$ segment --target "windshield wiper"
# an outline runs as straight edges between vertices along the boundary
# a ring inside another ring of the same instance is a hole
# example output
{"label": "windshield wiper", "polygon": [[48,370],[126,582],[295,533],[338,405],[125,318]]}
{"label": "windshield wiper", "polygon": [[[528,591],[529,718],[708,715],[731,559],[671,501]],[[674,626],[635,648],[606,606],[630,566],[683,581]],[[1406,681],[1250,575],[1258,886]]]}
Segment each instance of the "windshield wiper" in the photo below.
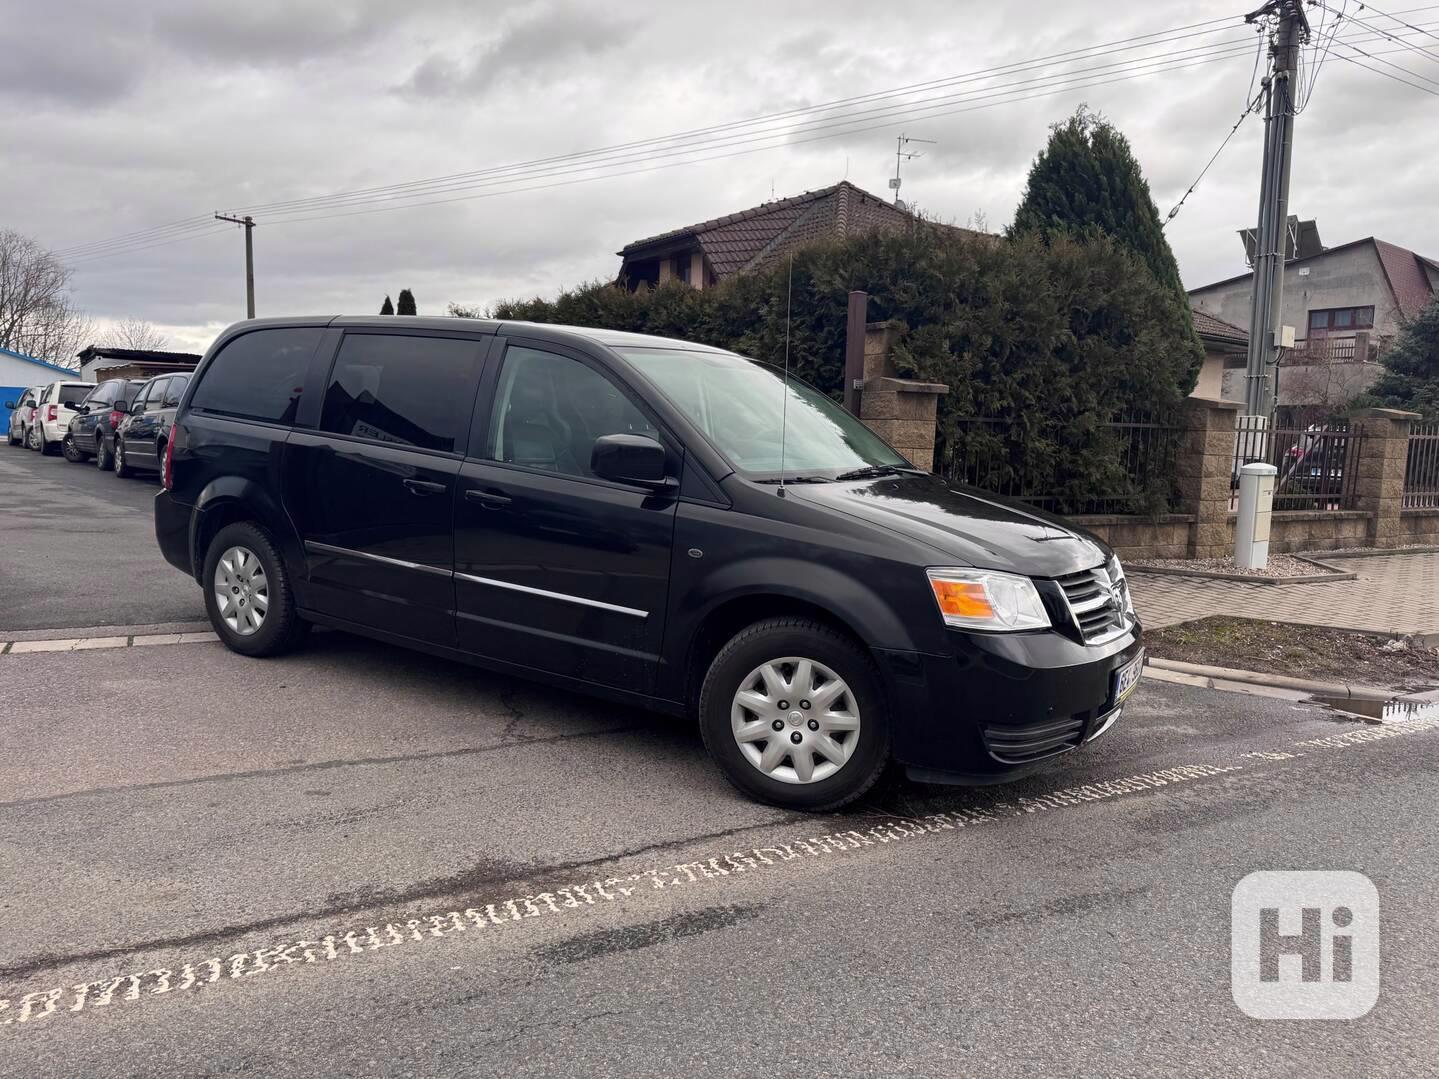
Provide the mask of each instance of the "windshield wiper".
{"label": "windshield wiper", "polygon": [[800,475],[796,476],[786,476],[782,479],[778,478],[757,480],[755,482],[763,484],[783,484],[826,483],[831,481],[826,477],[811,475]]}
{"label": "windshield wiper", "polygon": [[874,465],[860,468],[838,474],[834,479],[841,481],[876,477],[880,476],[906,474],[923,474],[917,469],[888,465]]}

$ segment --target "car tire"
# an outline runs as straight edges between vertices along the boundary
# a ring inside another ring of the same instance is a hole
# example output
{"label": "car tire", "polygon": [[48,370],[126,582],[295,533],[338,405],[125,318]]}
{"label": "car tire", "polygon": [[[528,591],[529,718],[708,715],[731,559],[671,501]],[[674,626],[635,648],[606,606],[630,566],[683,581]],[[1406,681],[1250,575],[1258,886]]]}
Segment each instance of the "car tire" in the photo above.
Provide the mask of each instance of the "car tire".
{"label": "car tire", "polygon": [[86,458],[85,453],[78,447],[72,434],[67,433],[61,444],[61,451],[66,460],[71,463],[82,463]]}
{"label": "car tire", "polygon": [[114,453],[108,448],[102,436],[96,439],[96,449],[95,458],[97,467],[102,471],[109,471],[113,468],[114,460]]}
{"label": "car tire", "polygon": [[[262,657],[281,655],[298,647],[310,627],[297,613],[288,572],[269,532],[253,522],[242,522],[225,526],[215,535],[206,551],[201,579],[206,610],[217,635],[229,649],[245,656]],[[232,593],[237,603],[248,600],[248,617],[244,606],[231,606],[228,614],[221,608],[218,595],[222,580],[233,589],[256,589],[247,595],[238,590]],[[257,610],[262,611],[258,625],[244,621]],[[263,610],[254,597],[264,594]]]}
{"label": "car tire", "polygon": [[26,448],[33,451],[41,449],[36,437],[37,431],[36,427],[32,425],[24,434],[24,444]]}
{"label": "car tire", "polygon": [[709,753],[735,787],[758,800],[787,808],[811,811],[832,810],[860,798],[881,776],[889,760],[890,742],[886,702],[878,673],[867,651],[849,637],[824,623],[801,617],[779,617],[755,623],[734,636],[715,656],[704,679],[698,706],[701,733]]}
{"label": "car tire", "polygon": [[57,444],[46,440],[44,436],[43,428],[39,428],[37,424],[37,448],[42,456],[52,456],[56,452]]}
{"label": "car tire", "polygon": [[123,439],[117,436],[114,457],[114,471],[118,478],[128,478],[135,475],[135,471],[126,462]]}

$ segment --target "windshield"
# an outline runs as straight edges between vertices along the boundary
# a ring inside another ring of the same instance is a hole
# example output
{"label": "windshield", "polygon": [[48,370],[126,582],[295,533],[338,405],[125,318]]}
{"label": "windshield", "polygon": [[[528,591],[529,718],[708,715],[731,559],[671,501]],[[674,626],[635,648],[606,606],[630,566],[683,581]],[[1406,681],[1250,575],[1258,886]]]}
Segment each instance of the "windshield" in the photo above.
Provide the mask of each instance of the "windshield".
{"label": "windshield", "polygon": [[777,478],[781,467],[781,428],[785,429],[783,464],[785,479],[807,477],[828,479],[855,470],[880,467],[909,468],[906,461],[854,417],[816,389],[790,376],[786,403],[782,371],[735,354],[662,349],[622,348],[617,350],[678,407],[683,410],[741,472],[756,480]]}

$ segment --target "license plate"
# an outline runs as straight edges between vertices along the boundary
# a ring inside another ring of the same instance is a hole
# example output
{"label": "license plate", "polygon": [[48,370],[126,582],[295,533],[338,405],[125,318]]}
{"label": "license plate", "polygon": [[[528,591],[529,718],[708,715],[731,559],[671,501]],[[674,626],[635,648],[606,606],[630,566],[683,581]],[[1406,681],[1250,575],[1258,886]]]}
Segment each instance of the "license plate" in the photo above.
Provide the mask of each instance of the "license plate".
{"label": "license plate", "polygon": [[1114,678],[1114,687],[1113,700],[1116,705],[1122,703],[1134,690],[1138,686],[1144,665],[1145,655],[1142,650],[1136,657],[1116,672]]}

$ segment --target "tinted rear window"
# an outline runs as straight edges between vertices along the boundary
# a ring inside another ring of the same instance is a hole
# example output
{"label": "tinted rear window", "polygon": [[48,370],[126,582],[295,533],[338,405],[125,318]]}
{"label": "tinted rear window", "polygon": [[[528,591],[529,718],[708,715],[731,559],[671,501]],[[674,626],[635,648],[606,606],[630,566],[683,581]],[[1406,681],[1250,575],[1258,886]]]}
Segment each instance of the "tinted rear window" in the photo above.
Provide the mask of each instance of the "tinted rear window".
{"label": "tinted rear window", "polygon": [[463,448],[463,435],[469,424],[477,366],[478,344],[472,340],[376,334],[346,334],[338,354],[324,400],[320,429],[372,440],[450,452]]}
{"label": "tinted rear window", "polygon": [[95,387],[93,384],[64,384],[59,388],[58,400],[61,404],[72,408],[77,407]]}
{"label": "tinted rear window", "polygon": [[94,388],[86,399],[85,403],[92,406],[103,406],[111,404],[121,392],[124,383],[116,381],[108,381]]}
{"label": "tinted rear window", "polygon": [[278,327],[249,332],[229,342],[207,367],[188,407],[236,417],[281,423],[293,423],[309,361],[323,334],[323,329]]}

